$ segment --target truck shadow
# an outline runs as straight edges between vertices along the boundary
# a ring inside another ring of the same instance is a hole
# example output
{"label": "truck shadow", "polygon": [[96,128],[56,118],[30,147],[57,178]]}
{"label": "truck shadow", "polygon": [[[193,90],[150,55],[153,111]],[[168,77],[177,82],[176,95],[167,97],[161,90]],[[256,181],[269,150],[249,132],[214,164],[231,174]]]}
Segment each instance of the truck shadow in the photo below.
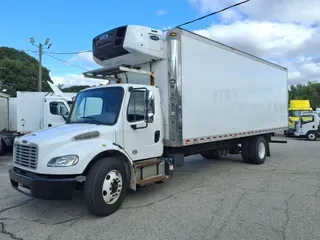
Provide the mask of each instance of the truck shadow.
{"label": "truck shadow", "polygon": [[[203,174],[205,171],[222,170],[227,169],[227,165],[234,167],[244,164],[240,156],[227,156],[217,160],[210,160],[202,158],[200,155],[185,158],[185,163],[184,167],[176,168],[174,174],[173,178],[162,183],[153,184],[143,188],[139,188],[135,191],[128,191],[125,199],[119,211],[122,210],[138,208],[151,205],[158,201],[173,195],[181,191],[181,188],[190,188],[189,184],[186,184],[187,179],[192,180],[192,185],[202,184],[203,180]],[[70,222],[70,224],[84,218],[97,218],[89,213],[85,205],[84,196],[82,191],[75,191],[72,200],[62,201],[54,201],[34,199],[27,198],[26,204],[18,208],[23,208],[23,218],[27,220],[34,221],[41,224],[56,225],[62,223]],[[15,194],[11,197],[17,198],[21,198],[21,195]]]}

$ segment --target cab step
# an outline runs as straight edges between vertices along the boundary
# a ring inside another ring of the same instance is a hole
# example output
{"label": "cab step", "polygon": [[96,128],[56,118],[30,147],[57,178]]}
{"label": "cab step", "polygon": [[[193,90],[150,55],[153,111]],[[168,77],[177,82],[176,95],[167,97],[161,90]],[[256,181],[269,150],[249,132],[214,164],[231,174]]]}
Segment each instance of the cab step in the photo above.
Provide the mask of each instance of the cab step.
{"label": "cab step", "polygon": [[141,180],[137,180],[136,182],[137,186],[141,187],[152,184],[152,183],[156,183],[161,182],[167,179],[167,176],[154,176]]}
{"label": "cab step", "polygon": [[143,168],[149,166],[155,165],[160,163],[164,161],[163,160],[157,159],[149,159],[151,160],[147,160],[139,161],[134,163],[134,168]]}
{"label": "cab step", "polygon": [[170,170],[170,166],[171,164],[163,158],[153,158],[151,159],[150,159],[134,162],[133,166],[134,166],[135,175],[136,179],[136,185],[140,187],[155,183],[162,182],[167,179],[172,175]]}

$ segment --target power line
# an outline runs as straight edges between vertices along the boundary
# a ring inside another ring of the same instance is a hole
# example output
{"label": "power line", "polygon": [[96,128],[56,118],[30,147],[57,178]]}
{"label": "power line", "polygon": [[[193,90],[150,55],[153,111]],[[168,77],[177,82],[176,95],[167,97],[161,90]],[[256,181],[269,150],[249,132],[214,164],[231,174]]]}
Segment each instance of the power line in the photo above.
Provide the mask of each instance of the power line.
{"label": "power line", "polygon": [[220,10],[206,15],[190,21],[184,23],[177,26],[175,27],[180,27],[186,25],[200,20],[212,15],[222,12],[229,9],[245,3],[251,0],[245,0],[247,1],[240,2],[236,4],[230,6]]}
{"label": "power line", "polygon": [[48,52],[47,50],[47,53],[59,55],[68,55],[77,54],[89,52],[93,52],[90,50],[84,50],[86,51],[72,52]]}
{"label": "power line", "polygon": [[16,49],[20,51],[29,52],[37,53],[40,51],[32,50],[18,49]]}
{"label": "power line", "polygon": [[87,71],[90,71],[87,69],[82,67],[68,62],[62,59],[56,57],[49,54],[46,53],[48,52],[44,52],[45,55],[55,59],[61,62],[65,63],[69,65],[71,65],[80,69]]}

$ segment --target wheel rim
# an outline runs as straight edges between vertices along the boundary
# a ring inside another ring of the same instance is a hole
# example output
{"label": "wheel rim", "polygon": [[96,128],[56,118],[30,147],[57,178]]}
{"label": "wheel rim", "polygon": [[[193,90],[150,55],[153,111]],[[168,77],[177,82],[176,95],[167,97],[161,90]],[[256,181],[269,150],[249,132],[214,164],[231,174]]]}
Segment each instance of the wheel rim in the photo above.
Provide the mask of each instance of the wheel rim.
{"label": "wheel rim", "polygon": [[263,159],[265,157],[266,149],[265,144],[262,142],[261,141],[258,148],[258,152],[260,159]]}
{"label": "wheel rim", "polygon": [[311,133],[309,135],[309,139],[314,140],[315,138],[315,134]]}
{"label": "wheel rim", "polygon": [[103,183],[102,190],[102,194],[104,201],[108,204],[112,204],[116,202],[120,196],[122,190],[123,182],[122,177],[119,171],[115,170],[111,170],[106,176]]}

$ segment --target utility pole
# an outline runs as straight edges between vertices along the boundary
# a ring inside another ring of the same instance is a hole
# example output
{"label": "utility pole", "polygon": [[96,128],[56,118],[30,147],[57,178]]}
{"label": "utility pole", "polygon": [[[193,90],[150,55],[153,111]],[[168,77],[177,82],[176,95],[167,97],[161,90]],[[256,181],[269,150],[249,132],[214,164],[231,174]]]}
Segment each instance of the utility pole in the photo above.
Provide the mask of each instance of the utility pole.
{"label": "utility pole", "polygon": [[39,43],[41,44],[37,45],[35,43],[34,37],[30,38],[30,43],[38,48],[39,54],[39,64],[38,87],[38,91],[41,92],[42,92],[42,61],[43,47],[47,45],[48,45],[47,49],[49,49],[51,45],[50,43],[49,45],[50,39],[48,38],[46,39],[45,44]]}
{"label": "utility pole", "polygon": [[38,87],[38,91],[41,92],[42,90],[42,56],[43,52],[42,49],[43,47],[41,43],[39,45],[39,74]]}

